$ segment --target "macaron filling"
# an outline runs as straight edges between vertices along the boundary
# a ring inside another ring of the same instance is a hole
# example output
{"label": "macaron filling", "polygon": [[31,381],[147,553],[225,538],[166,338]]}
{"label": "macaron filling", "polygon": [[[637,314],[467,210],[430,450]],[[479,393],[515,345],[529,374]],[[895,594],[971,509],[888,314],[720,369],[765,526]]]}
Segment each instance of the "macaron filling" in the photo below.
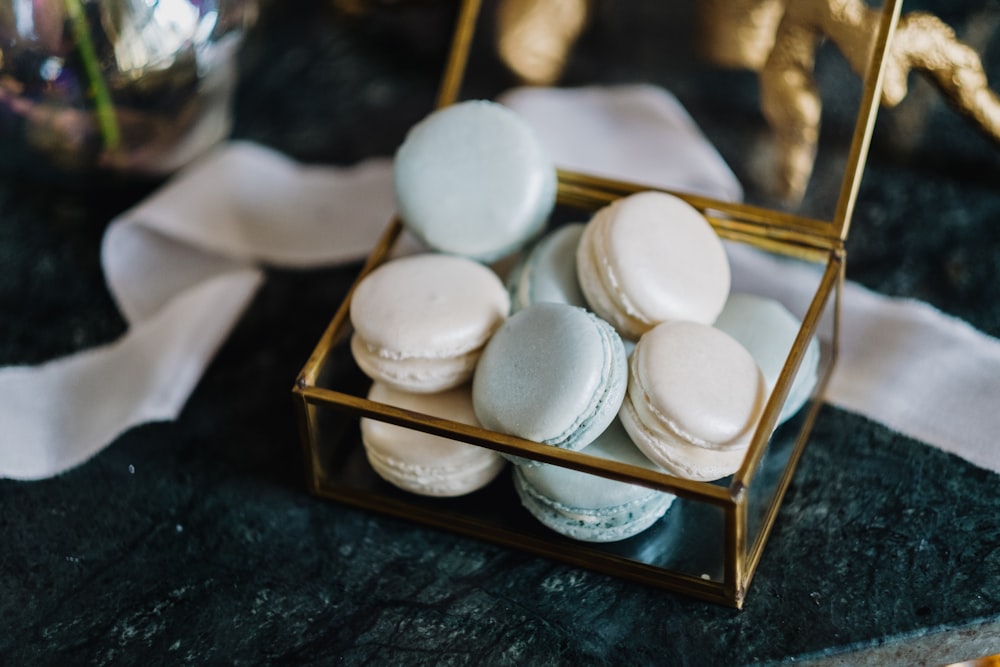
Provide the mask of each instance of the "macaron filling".
{"label": "macaron filling", "polygon": [[501,457],[482,457],[459,464],[449,465],[414,464],[383,454],[373,447],[365,446],[366,459],[379,476],[401,489],[428,496],[448,497],[465,494],[483,487],[495,478],[506,464]]}
{"label": "macaron filling", "polygon": [[621,369],[628,367],[624,347],[619,336],[611,326],[591,313],[585,314],[592,319],[598,335],[602,338],[600,377],[606,379],[592,395],[592,400],[574,421],[560,434],[542,441],[547,444],[570,449],[579,449],[582,443],[590,443],[605,429],[620,407],[627,389],[627,379]]}
{"label": "macaron filling", "polygon": [[353,357],[361,370],[367,375],[402,390],[429,392],[441,391],[458,385],[466,381],[471,377],[482,350],[482,345],[465,353],[452,356],[426,357],[403,357],[381,348],[373,348],[356,332],[351,338],[351,348]]}
{"label": "macaron filling", "polygon": [[[673,494],[626,482],[550,464],[520,466],[515,469],[514,478],[515,486],[522,503],[529,512],[550,529],[575,539],[594,542],[616,541],[630,537],[646,529],[664,514],[674,500]],[[615,420],[596,440],[583,450],[588,455],[650,469],[657,469],[636,447],[619,421]]]}

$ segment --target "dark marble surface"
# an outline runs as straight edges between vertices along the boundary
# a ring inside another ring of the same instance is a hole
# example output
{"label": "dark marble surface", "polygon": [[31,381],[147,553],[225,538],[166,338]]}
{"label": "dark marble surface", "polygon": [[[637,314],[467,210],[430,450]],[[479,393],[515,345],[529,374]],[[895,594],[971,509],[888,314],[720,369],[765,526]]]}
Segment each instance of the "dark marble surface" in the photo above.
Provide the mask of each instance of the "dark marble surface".
{"label": "dark marble surface", "polygon": [[[743,610],[739,612],[313,498],[305,492],[290,386],[358,268],[350,266],[312,271],[269,270],[265,283],[175,422],[150,424],[130,430],[91,461],[54,479],[29,483],[0,481],[0,663],[7,665],[126,664],[407,664],[450,665],[751,664],[802,660],[941,633],[953,633],[1000,623],[1000,488],[998,476],[846,412],[825,407],[796,473]],[[929,88],[916,85],[906,105],[881,117],[849,244],[849,276],[884,293],[921,298],[993,335],[1000,335],[1000,189],[1000,151],[951,112]],[[390,153],[402,131],[431,105],[442,55],[440,6],[396,9],[345,26],[318,0],[268,4],[244,55],[234,134],[285,150],[303,161],[349,163],[363,156]],[[106,221],[156,187],[154,182],[75,192],[8,175],[0,179],[0,364],[34,363],[116,338],[125,328],[103,285],[97,253]],[[923,3],[918,6],[941,9],[961,33],[976,32],[988,57],[1000,58],[976,21],[1000,25],[998,3]],[[983,654],[983,636],[969,631],[969,655],[954,647],[953,659]],[[897,664],[917,662],[904,651]]]}

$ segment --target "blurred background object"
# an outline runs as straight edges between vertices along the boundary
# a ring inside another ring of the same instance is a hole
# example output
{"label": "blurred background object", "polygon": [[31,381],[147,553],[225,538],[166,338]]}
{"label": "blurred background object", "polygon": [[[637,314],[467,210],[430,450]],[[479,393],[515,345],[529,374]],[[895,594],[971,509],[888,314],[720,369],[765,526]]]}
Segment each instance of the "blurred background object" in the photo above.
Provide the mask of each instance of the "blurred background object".
{"label": "blurred background object", "polygon": [[79,176],[97,172],[160,175],[172,172],[230,133],[230,103],[236,80],[236,52],[244,33],[257,17],[256,0],[162,0],[152,3],[141,0],[0,0],[0,167]]}
{"label": "blurred background object", "polygon": [[590,0],[504,0],[497,8],[497,48],[502,59],[523,82],[534,85],[551,85],[557,81],[565,65],[568,53],[586,26]]}

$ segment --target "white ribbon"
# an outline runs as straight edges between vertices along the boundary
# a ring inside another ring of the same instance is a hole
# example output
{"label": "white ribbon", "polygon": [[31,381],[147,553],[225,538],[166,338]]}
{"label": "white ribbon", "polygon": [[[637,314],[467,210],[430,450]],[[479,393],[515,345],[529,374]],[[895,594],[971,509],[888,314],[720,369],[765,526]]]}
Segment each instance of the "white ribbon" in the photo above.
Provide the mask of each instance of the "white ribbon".
{"label": "white ribbon", "polygon": [[[39,365],[0,368],[0,477],[35,479],[51,476],[87,460],[128,428],[146,421],[175,419],[217,349],[263,280],[259,263],[303,267],[357,260],[367,253],[393,212],[390,161],[381,158],[346,169],[299,165],[270,150],[247,143],[229,143],[179,173],[158,192],[111,223],[102,245],[102,262],[110,290],[130,326],[125,334],[113,343]],[[1000,473],[1000,456],[993,444],[1000,423],[1000,342],[922,303],[884,297],[849,282],[843,299],[841,356],[826,397],[831,403],[871,418],[916,439],[959,455],[976,464]],[[734,199],[739,197],[739,184],[678,103],[663,91],[646,85],[603,89],[514,91],[502,99],[533,123],[558,164],[607,176]],[[775,297],[802,313],[818,282],[814,267],[778,259],[743,246],[731,246],[735,286]],[[677,155],[677,163],[664,165],[662,155]]]}
{"label": "white ribbon", "polygon": [[88,459],[130,427],[149,421],[174,419],[264,278],[258,262],[299,268],[348,261],[364,256],[392,213],[390,161],[381,158],[346,169],[301,166],[273,151],[244,142],[225,145],[183,171],[149,198],[111,222],[102,243],[102,263],[109,288],[129,326],[127,332],[115,342],[35,366],[0,368],[0,478],[37,479],[57,474]]}
{"label": "white ribbon", "polygon": [[[962,457],[979,466],[1000,473],[1000,449],[995,435],[1000,431],[1000,340],[986,335],[957,318],[949,316],[923,302],[883,296],[851,281],[846,281],[843,294],[838,360],[824,399],[829,403],[877,421],[900,433]],[[805,313],[817,282],[816,271],[810,265],[780,259],[734,244],[727,249],[734,269],[734,282],[747,291],[768,295],[785,303],[793,312]]]}

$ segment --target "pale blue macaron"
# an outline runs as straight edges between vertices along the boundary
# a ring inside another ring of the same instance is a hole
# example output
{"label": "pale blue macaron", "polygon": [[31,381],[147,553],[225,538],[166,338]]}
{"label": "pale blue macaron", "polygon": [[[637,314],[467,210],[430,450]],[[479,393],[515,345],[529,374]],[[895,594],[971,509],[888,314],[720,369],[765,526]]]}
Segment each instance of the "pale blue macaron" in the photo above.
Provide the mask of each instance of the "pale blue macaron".
{"label": "pale blue macaron", "polygon": [[562,226],[545,235],[530,248],[508,276],[507,285],[511,298],[511,311],[515,312],[532,304],[541,302],[564,303],[587,308],[587,304],[577,278],[576,258],[577,248],[585,227],[584,223],[570,223]]}
{"label": "pale blue macaron", "polygon": [[[741,343],[751,354],[763,373],[769,392],[773,390],[801,326],[801,321],[782,304],[774,299],[746,293],[731,293],[714,325]],[[808,344],[801,364],[791,386],[777,424],[782,423],[797,413],[811,396],[817,382],[821,347],[814,336]]]}
{"label": "pale blue macaron", "polygon": [[[553,531],[574,539],[591,542],[607,542],[623,540],[646,530],[665,514],[675,499],[673,494],[549,464],[529,467],[519,466],[515,469],[514,480],[516,490],[524,507],[538,520]],[[619,422],[615,420],[601,436],[582,451],[586,454],[651,469],[657,469],[635,446]]]}
{"label": "pale blue macaron", "polygon": [[434,250],[490,262],[510,255],[541,232],[555,204],[557,179],[555,166],[529,125],[511,110],[493,102],[476,100],[455,104],[435,111],[411,128],[395,155],[394,168],[395,199],[400,216],[408,230]]}
{"label": "pale blue macaron", "polygon": [[538,303],[521,310],[508,318],[487,344],[478,362],[473,379],[473,405],[477,417],[485,428],[546,444],[579,451],[598,437],[613,420],[623,401],[627,385],[627,360],[621,338],[609,324],[584,309],[566,304]]}

